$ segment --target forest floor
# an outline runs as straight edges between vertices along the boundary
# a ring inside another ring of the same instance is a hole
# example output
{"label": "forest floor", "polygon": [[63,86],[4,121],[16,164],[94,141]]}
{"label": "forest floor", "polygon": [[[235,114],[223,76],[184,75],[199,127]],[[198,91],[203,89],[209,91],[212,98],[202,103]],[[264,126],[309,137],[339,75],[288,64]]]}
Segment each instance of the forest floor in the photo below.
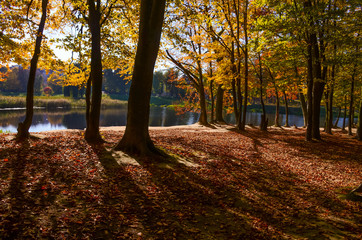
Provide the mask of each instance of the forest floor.
{"label": "forest floor", "polygon": [[88,145],[83,138],[83,131],[73,130],[38,133],[38,137],[22,143],[15,142],[12,134],[0,134],[0,239],[362,239],[362,202],[345,199],[345,194],[362,183],[362,143],[340,132],[329,135],[322,133],[322,142],[304,142],[305,129],[289,129],[271,128],[267,133],[249,127],[246,132],[238,132],[224,126],[211,128],[195,125],[168,128],[150,128],[150,134],[156,145],[174,157],[161,162],[127,155],[121,152],[115,152],[111,149],[122,137],[124,128],[102,128],[102,134],[107,143],[100,145]]}

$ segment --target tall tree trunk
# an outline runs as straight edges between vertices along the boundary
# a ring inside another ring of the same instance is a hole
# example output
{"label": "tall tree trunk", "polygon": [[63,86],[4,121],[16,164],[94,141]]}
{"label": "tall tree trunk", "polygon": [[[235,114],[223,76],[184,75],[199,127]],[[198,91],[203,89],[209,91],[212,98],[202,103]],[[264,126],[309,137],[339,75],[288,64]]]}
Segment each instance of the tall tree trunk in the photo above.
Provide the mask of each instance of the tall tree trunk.
{"label": "tall tree trunk", "polygon": [[349,114],[348,131],[348,135],[352,135],[352,131],[354,115],[353,109],[354,99],[354,91],[355,77],[356,69],[357,67],[355,63],[354,69],[352,74],[352,78],[350,94],[350,103]]}
{"label": "tall tree trunk", "polygon": [[[210,92],[211,108],[211,120],[210,118],[211,123],[214,122],[214,99],[213,86],[214,80],[211,80],[210,83]],[[214,77],[213,76],[212,67],[212,62],[210,62],[210,78]]]}
{"label": "tall tree trunk", "polygon": [[334,91],[335,73],[335,66],[333,63],[332,67],[331,78],[331,83],[330,90],[328,94],[328,98],[327,105],[329,111],[328,112],[328,116],[326,119],[326,123],[325,132],[328,134],[332,134],[333,116],[333,99]]}
{"label": "tall tree trunk", "polygon": [[[298,91],[299,99],[303,115],[304,125],[303,127],[306,127],[307,125],[308,118],[307,105],[306,101],[305,96],[303,93],[302,89],[298,87],[297,89]],[[300,79],[301,78],[298,71],[298,68],[295,66],[294,68],[296,76],[296,78]]]}
{"label": "tall tree trunk", "polygon": [[338,126],[339,119],[341,114],[341,107],[337,108],[339,109],[338,114],[338,115],[334,124],[334,128],[337,128]]}
{"label": "tall tree trunk", "polygon": [[344,123],[346,123],[347,111],[347,95],[345,95],[344,102],[344,114],[342,127],[342,131],[345,131],[346,124]]}
{"label": "tall tree trunk", "polygon": [[329,106],[329,102],[328,104],[329,98],[329,90],[328,87],[324,93],[325,101],[325,117],[324,132],[327,132],[328,125],[329,119],[329,110],[330,112]]}
{"label": "tall tree trunk", "polygon": [[32,123],[33,116],[34,86],[37,68],[38,61],[41,50],[41,44],[43,36],[43,33],[47,16],[47,12],[48,0],[42,0],[42,14],[41,18],[36,37],[35,47],[33,56],[31,60],[30,70],[28,82],[27,86],[26,107],[26,116],[24,121],[18,124],[17,135],[17,140],[22,140],[29,137],[29,129]]}
{"label": "tall tree trunk", "polygon": [[334,87],[334,81],[332,82],[331,91],[329,97],[329,110],[330,108],[329,115],[329,119],[327,133],[332,134],[333,118],[333,103]]}
{"label": "tall tree trunk", "polygon": [[[199,78],[199,86],[200,102],[201,114],[199,119],[199,123],[203,125],[208,125],[207,114],[207,109],[204,84],[203,74],[202,65],[200,60],[197,60]],[[200,56],[201,54],[201,44],[198,44],[199,54]]]}
{"label": "tall tree trunk", "polygon": [[274,126],[279,127],[280,127],[279,118],[279,108],[280,104],[279,95],[277,87],[276,82],[271,71],[269,67],[267,67],[267,69],[271,78],[272,82],[273,83],[276,94],[276,106],[275,117],[275,121]]}
{"label": "tall tree trunk", "polygon": [[236,125],[240,125],[238,124],[240,120],[239,117],[240,116],[238,106],[238,102],[240,102],[240,101],[237,97],[237,89],[241,88],[240,87],[239,84],[235,79],[235,75],[237,74],[237,71],[235,63],[235,57],[234,46],[234,42],[232,42],[231,62],[232,68],[233,69],[231,69],[233,76],[231,84],[232,86],[232,91],[233,103],[234,113],[235,117]]}
{"label": "tall tree trunk", "polygon": [[141,3],[139,32],[139,39],[137,49],[128,104],[127,124],[124,136],[116,146],[115,149],[143,155],[150,155],[159,154],[159,152],[155,147],[149,135],[148,126],[149,122],[150,100],[152,86],[154,65],[158,54],[164,16],[166,0],[142,0]]}
{"label": "tall tree trunk", "polygon": [[260,98],[262,109],[261,121],[260,125],[260,129],[263,131],[267,131],[268,123],[267,119],[266,118],[266,114],[264,101],[263,96],[263,73],[262,69],[261,56],[259,51],[258,55],[259,61],[259,70],[260,88]]}
{"label": "tall tree trunk", "polygon": [[100,134],[99,129],[99,122],[101,105],[102,93],[102,66],[101,43],[101,17],[100,6],[96,6],[94,1],[88,0],[89,14],[88,23],[91,34],[91,71],[90,75],[92,87],[91,102],[89,109],[89,117],[85,120],[87,120],[87,127],[85,133],[85,139],[89,142],[95,143],[103,141]]}
{"label": "tall tree trunk", "polygon": [[274,124],[276,127],[280,127],[279,114],[279,110],[280,102],[278,94],[276,96],[276,105],[275,120],[275,124]]}
{"label": "tall tree trunk", "polygon": [[[332,134],[333,120],[333,97],[334,93],[335,77],[336,66],[335,63],[333,63],[331,71],[331,83],[328,101],[328,105],[329,111],[328,120],[326,123],[326,133],[328,134]],[[334,61],[336,61],[336,55],[337,47],[335,44],[333,48]],[[336,21],[334,21],[334,26],[336,26]],[[334,8],[335,10],[335,5]]]}
{"label": "tall tree trunk", "polygon": [[241,130],[245,130],[246,120],[247,107],[248,93],[248,28],[247,24],[248,16],[248,9],[249,1],[247,0],[245,1],[244,2],[245,6],[243,16],[244,20],[243,22],[245,46],[244,52],[245,56],[244,61],[245,68],[244,77],[244,104],[243,112],[242,121],[241,125],[239,129]]}
{"label": "tall tree trunk", "polygon": [[[313,113],[312,117],[313,125],[312,130],[312,134],[313,138],[319,140],[321,139],[320,132],[320,105],[322,98],[325,84],[322,72],[321,59],[321,55],[317,38],[316,34],[311,34],[311,39],[313,50],[313,54],[314,64],[313,68],[314,72],[314,77],[316,80],[313,84],[313,105],[312,109]],[[321,47],[324,43],[320,43]]]}
{"label": "tall tree trunk", "polygon": [[226,121],[223,118],[223,103],[224,89],[222,88],[222,84],[218,84],[216,99],[216,122],[220,122],[223,123]]}
{"label": "tall tree trunk", "polygon": [[285,91],[283,91],[284,98],[285,102],[285,112],[286,116],[285,127],[289,127],[289,114],[288,101],[287,96]]}
{"label": "tall tree trunk", "polygon": [[357,139],[360,141],[362,141],[362,86],[361,89],[361,95],[359,107],[358,125],[357,132]]}
{"label": "tall tree trunk", "polygon": [[308,118],[307,105],[304,94],[303,94],[302,90],[298,88],[298,90],[299,98],[302,110],[304,123],[304,127],[308,126],[307,125]]}
{"label": "tall tree trunk", "polygon": [[236,83],[234,78],[231,83],[232,87],[232,92],[233,104],[235,119],[236,123],[238,123],[238,117],[239,117],[237,101],[236,90]]}
{"label": "tall tree trunk", "polygon": [[199,81],[200,81],[199,85],[200,105],[201,112],[199,120],[199,123],[203,125],[207,125],[208,124],[207,117],[207,110],[206,105],[205,92],[202,73],[201,66],[201,62],[199,65]]}
{"label": "tall tree trunk", "polygon": [[313,87],[314,83],[313,74],[313,58],[311,42],[310,37],[311,39],[311,34],[307,34],[309,35],[307,45],[307,114],[308,118],[307,119],[307,123],[306,138],[305,136],[306,141],[311,141],[313,136],[312,135],[312,129],[314,124],[313,121]]}
{"label": "tall tree trunk", "polygon": [[90,117],[90,113],[91,101],[90,96],[91,98],[91,76],[89,76],[88,80],[87,78],[86,89],[86,100],[85,98],[86,102],[86,129],[90,128],[89,127],[90,120],[89,122]]}

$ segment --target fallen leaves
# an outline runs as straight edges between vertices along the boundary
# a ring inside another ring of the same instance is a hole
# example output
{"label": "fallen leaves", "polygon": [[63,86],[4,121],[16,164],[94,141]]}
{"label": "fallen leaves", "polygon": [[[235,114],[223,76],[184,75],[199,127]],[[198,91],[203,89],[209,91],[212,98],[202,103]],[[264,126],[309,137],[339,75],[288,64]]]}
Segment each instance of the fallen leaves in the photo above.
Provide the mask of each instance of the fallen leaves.
{"label": "fallen leaves", "polygon": [[[264,133],[251,129],[242,134],[230,131],[192,131],[185,129],[152,130],[150,134],[156,144],[176,156],[172,162],[160,163],[147,159],[137,158],[125,161],[118,161],[110,149],[118,142],[123,132],[103,131],[103,136],[109,142],[104,145],[91,146],[84,141],[81,132],[60,132],[46,133],[44,138],[20,144],[8,138],[0,136],[0,219],[0,238],[16,238],[117,239],[239,239],[307,238],[320,233],[326,238],[334,237],[356,239],[362,235],[361,222],[357,220],[361,215],[361,203],[339,199],[338,194],[360,184],[362,178],[361,143],[352,139],[342,139],[336,134],[332,136],[323,135],[325,141],[318,143],[305,143],[303,131],[275,131]],[[127,156],[117,154],[121,158]]]}

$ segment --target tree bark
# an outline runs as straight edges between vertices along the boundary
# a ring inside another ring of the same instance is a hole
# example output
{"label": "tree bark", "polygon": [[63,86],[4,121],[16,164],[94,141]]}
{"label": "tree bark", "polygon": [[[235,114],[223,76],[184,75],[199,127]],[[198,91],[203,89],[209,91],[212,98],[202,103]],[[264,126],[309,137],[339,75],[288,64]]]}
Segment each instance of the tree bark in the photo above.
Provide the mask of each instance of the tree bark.
{"label": "tree bark", "polygon": [[[312,131],[312,135],[314,139],[320,140],[321,139],[320,132],[320,105],[323,95],[324,88],[325,84],[324,80],[322,73],[321,59],[321,55],[317,38],[316,34],[311,34],[311,41],[313,49],[313,53],[314,65],[313,63],[314,76],[315,80],[313,84],[313,105],[312,109],[313,113],[312,118],[313,124]],[[320,43],[321,46],[324,43]]]}
{"label": "tree bark", "polygon": [[277,127],[280,127],[279,115],[279,111],[280,105],[279,95],[276,89],[276,105],[275,120],[275,124],[273,124]]}
{"label": "tree bark", "polygon": [[[214,122],[214,108],[215,104],[214,99],[213,86],[214,80],[210,80],[210,92],[211,108],[211,117],[210,122]],[[210,62],[210,78],[214,77],[213,76],[212,66],[212,62]]]}
{"label": "tree bark", "polygon": [[34,54],[31,60],[30,70],[28,82],[27,86],[26,107],[26,116],[24,121],[18,124],[17,135],[17,140],[22,140],[29,137],[29,129],[32,123],[33,116],[34,96],[34,86],[37,68],[38,61],[41,50],[41,44],[43,36],[43,33],[47,16],[47,12],[48,0],[42,0],[42,14],[41,18],[36,37],[35,47]]}
{"label": "tree bark", "polygon": [[345,131],[346,123],[345,125],[346,121],[347,109],[347,95],[345,95],[344,102],[344,114],[342,127],[342,131]]}
{"label": "tree bark", "polygon": [[352,135],[353,120],[354,116],[353,112],[354,96],[354,88],[355,80],[356,66],[355,64],[354,69],[352,75],[351,89],[350,92],[350,103],[349,114],[348,131],[348,135]]}
{"label": "tree bark", "polygon": [[308,118],[307,105],[304,94],[303,93],[301,89],[298,89],[299,98],[302,110],[304,123],[304,127],[308,126],[307,125]]}
{"label": "tree bark", "polygon": [[238,105],[239,102],[240,104],[240,99],[237,98],[237,88],[240,88],[240,86],[235,86],[238,84],[235,79],[235,75],[237,74],[237,71],[235,63],[235,57],[234,46],[234,42],[232,42],[231,56],[230,61],[231,59],[232,68],[231,70],[233,75],[232,82],[231,81],[232,88],[233,106],[234,110],[235,120],[237,126],[238,126],[240,121],[241,121],[240,116]]}
{"label": "tree bark", "polygon": [[245,6],[243,16],[244,20],[243,25],[244,31],[245,43],[244,56],[245,54],[244,63],[245,67],[244,78],[244,101],[243,105],[244,105],[242,118],[242,122],[240,127],[238,128],[241,130],[245,130],[246,120],[247,107],[248,93],[248,31],[247,27],[248,13],[248,7],[249,1],[247,0],[244,2]]}
{"label": "tree bark", "polygon": [[313,87],[314,83],[313,74],[313,59],[312,48],[310,39],[312,34],[308,34],[307,47],[307,114],[307,120],[306,141],[310,141],[312,140],[312,136],[313,120],[313,110],[312,112],[313,106]]}
{"label": "tree bark", "polygon": [[333,118],[333,99],[334,91],[335,73],[335,66],[333,63],[332,67],[331,78],[331,83],[330,90],[328,94],[328,99],[327,106],[329,111],[328,112],[328,116],[326,119],[326,123],[325,132],[328,134],[332,134]]}
{"label": "tree bark", "polygon": [[260,125],[260,129],[263,131],[267,131],[268,123],[267,119],[266,118],[266,114],[264,101],[263,96],[263,73],[262,69],[261,56],[259,51],[258,55],[259,61],[259,71],[260,89],[260,98],[262,109],[261,121]]}
{"label": "tree bark", "polygon": [[[207,117],[206,101],[205,96],[205,91],[203,83],[201,83],[199,87],[200,87],[199,93],[200,95],[200,104],[201,112],[199,120],[199,123],[202,125],[206,125],[208,124]],[[201,77],[201,82],[202,80],[202,75]]]}
{"label": "tree bark", "polygon": [[361,95],[359,107],[358,125],[357,132],[357,139],[360,141],[362,141],[362,86],[361,89]]}
{"label": "tree bark", "polygon": [[226,123],[225,122],[225,120],[223,118],[223,103],[224,89],[222,88],[222,84],[219,84],[217,89],[216,102],[216,107],[215,111],[216,115],[216,122]]}
{"label": "tree bark", "polygon": [[337,108],[339,109],[338,114],[338,115],[334,124],[334,128],[337,128],[338,126],[339,120],[341,113],[341,107]]}
{"label": "tree bark", "polygon": [[154,156],[154,154],[160,155],[160,153],[154,145],[149,135],[148,127],[149,121],[150,103],[150,99],[152,87],[153,73],[155,63],[158,53],[164,16],[166,0],[142,0],[141,3],[139,32],[139,38],[132,79],[128,104],[127,123],[124,136],[116,146],[114,150],[121,150],[142,155]]}
{"label": "tree bark", "polygon": [[285,102],[285,112],[286,116],[285,127],[289,127],[289,112],[288,103],[287,96],[285,91],[283,91],[284,98]]}
{"label": "tree bark", "polygon": [[90,108],[88,105],[89,111],[89,117],[85,120],[87,120],[87,127],[85,133],[85,139],[89,142],[98,143],[103,141],[99,131],[99,122],[101,105],[102,93],[102,65],[101,42],[101,17],[100,6],[95,6],[95,1],[89,0],[86,2],[88,3],[89,11],[88,23],[91,34],[91,70],[90,77],[92,86],[91,103]]}

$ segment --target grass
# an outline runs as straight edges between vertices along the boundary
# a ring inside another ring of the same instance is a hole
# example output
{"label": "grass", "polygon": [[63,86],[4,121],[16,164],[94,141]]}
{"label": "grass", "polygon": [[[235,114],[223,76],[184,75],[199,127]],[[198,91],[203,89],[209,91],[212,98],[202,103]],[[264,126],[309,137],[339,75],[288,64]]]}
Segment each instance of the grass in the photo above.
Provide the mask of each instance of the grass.
{"label": "grass", "polygon": [[[86,104],[85,99],[72,99],[68,97],[58,96],[34,96],[34,107],[38,107],[43,108],[50,110],[60,108],[66,109],[77,108],[85,108]],[[26,104],[26,98],[17,96],[16,97],[8,96],[0,96],[0,108],[25,108]],[[102,101],[102,108],[113,108],[127,103],[124,101],[116,100],[105,97]]]}

